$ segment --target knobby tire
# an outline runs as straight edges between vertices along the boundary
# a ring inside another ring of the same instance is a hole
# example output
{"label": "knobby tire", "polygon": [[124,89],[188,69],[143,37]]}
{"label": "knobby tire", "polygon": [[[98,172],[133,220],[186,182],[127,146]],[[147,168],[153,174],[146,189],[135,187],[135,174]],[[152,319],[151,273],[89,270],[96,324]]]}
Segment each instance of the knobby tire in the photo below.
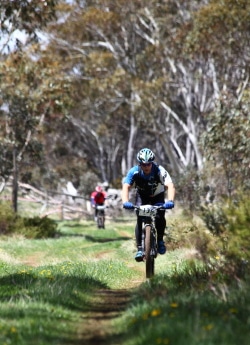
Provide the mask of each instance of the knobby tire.
{"label": "knobby tire", "polygon": [[145,252],[146,270],[146,278],[151,278],[154,274],[154,264],[155,264],[153,255],[151,255],[151,249],[153,245],[153,239],[151,231],[151,226],[149,225],[148,224],[145,228]]}
{"label": "knobby tire", "polygon": [[103,228],[104,230],[104,216],[103,214],[99,212],[97,218],[97,224],[98,228]]}

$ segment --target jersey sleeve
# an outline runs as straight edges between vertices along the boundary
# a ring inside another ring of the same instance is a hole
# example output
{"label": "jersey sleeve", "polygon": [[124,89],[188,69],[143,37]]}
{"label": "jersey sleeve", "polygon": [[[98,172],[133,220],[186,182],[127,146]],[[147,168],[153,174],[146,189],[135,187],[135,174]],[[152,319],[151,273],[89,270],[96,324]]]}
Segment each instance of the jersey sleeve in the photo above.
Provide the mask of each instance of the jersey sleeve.
{"label": "jersey sleeve", "polygon": [[165,168],[161,166],[159,166],[160,175],[160,179],[163,184],[166,185],[169,183],[172,183],[172,179],[171,177]]}
{"label": "jersey sleeve", "polygon": [[134,177],[135,173],[139,172],[136,170],[139,170],[135,168],[137,167],[134,167],[130,169],[127,174],[123,180],[123,184],[127,184],[132,185],[134,184]]}

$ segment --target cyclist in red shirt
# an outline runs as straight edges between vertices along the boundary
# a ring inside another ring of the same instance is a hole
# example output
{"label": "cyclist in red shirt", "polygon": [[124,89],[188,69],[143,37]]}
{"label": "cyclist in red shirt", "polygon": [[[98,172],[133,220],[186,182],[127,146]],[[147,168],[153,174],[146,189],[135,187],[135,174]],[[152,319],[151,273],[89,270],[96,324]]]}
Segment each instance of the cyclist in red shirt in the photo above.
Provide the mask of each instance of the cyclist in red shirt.
{"label": "cyclist in red shirt", "polygon": [[95,190],[91,194],[90,200],[91,198],[91,204],[94,209],[95,207],[95,219],[96,221],[97,214],[97,210],[96,206],[100,206],[104,205],[106,197],[106,193],[103,190],[101,186],[97,186]]}

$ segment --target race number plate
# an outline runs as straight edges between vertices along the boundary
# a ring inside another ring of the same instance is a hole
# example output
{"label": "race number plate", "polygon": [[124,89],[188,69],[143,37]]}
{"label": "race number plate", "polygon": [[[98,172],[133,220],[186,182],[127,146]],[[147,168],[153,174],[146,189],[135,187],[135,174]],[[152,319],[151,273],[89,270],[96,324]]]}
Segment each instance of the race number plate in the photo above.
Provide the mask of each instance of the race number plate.
{"label": "race number plate", "polygon": [[141,207],[140,205],[139,211],[139,215],[142,216],[149,216],[147,217],[151,216],[151,213],[152,215],[155,211],[152,205],[142,205]]}
{"label": "race number plate", "polygon": [[104,210],[106,206],[105,205],[101,206],[103,205],[98,205],[97,208],[97,210]]}

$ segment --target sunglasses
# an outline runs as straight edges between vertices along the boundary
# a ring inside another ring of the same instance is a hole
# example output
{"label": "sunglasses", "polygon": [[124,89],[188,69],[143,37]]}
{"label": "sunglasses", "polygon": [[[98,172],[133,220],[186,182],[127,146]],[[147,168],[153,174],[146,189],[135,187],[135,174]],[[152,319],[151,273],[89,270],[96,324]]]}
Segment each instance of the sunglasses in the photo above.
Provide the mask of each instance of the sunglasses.
{"label": "sunglasses", "polygon": [[148,167],[152,165],[152,163],[141,163],[140,166],[144,167]]}

